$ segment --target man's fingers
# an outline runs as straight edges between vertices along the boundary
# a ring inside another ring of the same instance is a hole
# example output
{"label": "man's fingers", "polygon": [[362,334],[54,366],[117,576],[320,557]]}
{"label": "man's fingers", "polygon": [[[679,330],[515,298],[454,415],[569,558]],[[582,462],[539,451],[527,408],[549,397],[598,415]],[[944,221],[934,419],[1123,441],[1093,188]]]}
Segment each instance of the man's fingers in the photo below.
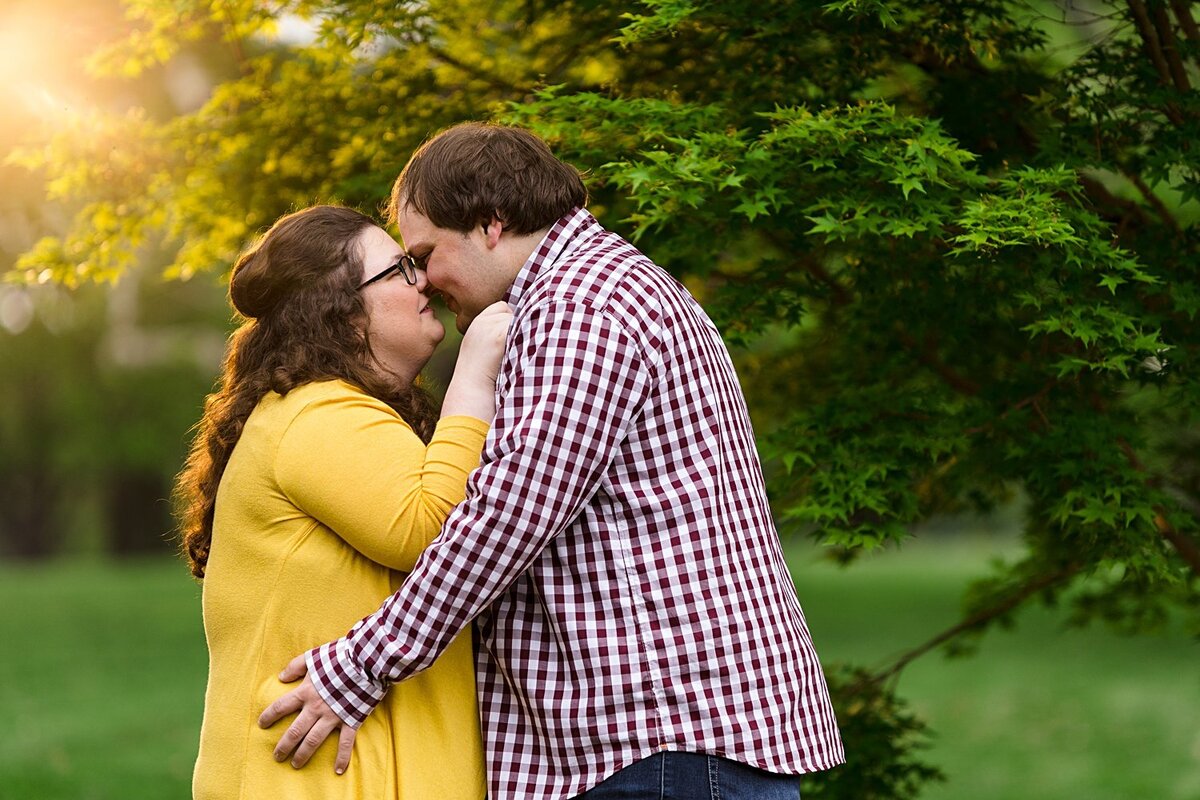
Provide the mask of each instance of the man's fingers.
{"label": "man's fingers", "polygon": [[285,732],[278,742],[273,754],[276,761],[281,762],[285,761],[301,743],[304,738],[320,719],[320,715],[305,707]]}
{"label": "man's fingers", "polygon": [[337,728],[341,728],[335,768],[340,775],[348,768],[356,731],[343,723],[319,695],[306,673],[305,661],[303,656],[293,659],[281,675],[281,679],[305,677],[300,686],[276,700],[259,717],[259,726],[267,729],[284,717],[298,711],[296,718],[281,737],[274,751],[274,760],[282,762],[291,757],[292,767],[299,768],[304,767],[319,747]]}
{"label": "man's fingers", "polygon": [[338,725],[339,721],[321,717],[308,731],[303,737],[292,759],[291,763],[294,768],[301,768],[306,765],[313,754]]}
{"label": "man's fingers", "polygon": [[307,664],[305,658],[305,654],[301,654],[288,663],[288,664],[280,674],[279,679],[285,683],[289,683],[304,677],[307,673]]}
{"label": "man's fingers", "polygon": [[343,724],[340,730],[338,748],[335,763],[335,772],[340,775],[344,773],[349,766],[351,755],[355,740],[357,729],[353,728],[348,725]]}
{"label": "man's fingers", "polygon": [[268,728],[283,718],[301,709],[305,702],[300,696],[301,689],[297,689],[282,696],[275,701],[260,715],[258,723],[261,728]]}

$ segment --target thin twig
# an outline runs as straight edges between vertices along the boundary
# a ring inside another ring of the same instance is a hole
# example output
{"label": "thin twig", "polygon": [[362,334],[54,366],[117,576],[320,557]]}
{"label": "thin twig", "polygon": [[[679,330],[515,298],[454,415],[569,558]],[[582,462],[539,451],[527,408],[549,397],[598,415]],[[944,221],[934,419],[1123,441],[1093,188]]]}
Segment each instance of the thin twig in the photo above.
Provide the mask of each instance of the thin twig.
{"label": "thin twig", "polygon": [[[1052,388],[1058,385],[1057,379],[1051,379],[1040,389],[1036,393],[1021,400],[1006,409],[993,419],[982,425],[965,430],[964,434],[970,436],[985,432],[992,429],[996,423],[1006,418],[1011,414],[1027,406],[1038,404]],[[1050,425],[1042,413],[1042,417],[1048,429]],[[1040,405],[1036,410],[1041,414]]]}
{"label": "thin twig", "polygon": [[1031,597],[1042,591],[1064,583],[1077,573],[1081,567],[1077,564],[1069,563],[1057,571],[1034,578],[1018,588],[1014,593],[997,603],[971,615],[964,620],[933,637],[924,643],[904,653],[890,665],[872,675],[869,680],[875,683],[882,682],[896,675],[914,660],[954,638],[979,627],[990,621],[1011,611]]}
{"label": "thin twig", "polygon": [[1183,233],[1176,219],[1160,198],[1156,195],[1140,175],[1132,171],[1122,170],[1122,174],[1131,180],[1145,199],[1155,210],[1163,221],[1177,234]]}

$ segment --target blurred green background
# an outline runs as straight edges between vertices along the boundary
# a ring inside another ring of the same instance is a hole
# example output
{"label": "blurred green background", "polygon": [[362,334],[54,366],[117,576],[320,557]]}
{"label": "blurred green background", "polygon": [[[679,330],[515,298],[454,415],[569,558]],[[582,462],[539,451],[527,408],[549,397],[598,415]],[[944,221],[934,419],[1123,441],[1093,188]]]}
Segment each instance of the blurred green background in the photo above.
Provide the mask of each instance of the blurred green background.
{"label": "blurred green background", "polygon": [[[146,265],[115,284],[85,284],[71,290],[50,282],[0,283],[0,465],[0,558],[49,558],[64,554],[166,553],[172,524],[166,496],[187,447],[189,427],[195,422],[219,365],[229,316],[218,276],[186,283],[162,281],[154,264],[161,261],[147,248]],[[132,81],[92,78],[83,69],[91,51],[130,30],[117,2],[5,1],[0,9],[0,154],[46,139],[72,115],[124,113],[135,105],[160,118],[195,106],[220,72],[209,74],[200,59]],[[44,237],[63,234],[80,203],[46,200],[46,176],[0,157],[0,273],[10,273],[19,256]]]}

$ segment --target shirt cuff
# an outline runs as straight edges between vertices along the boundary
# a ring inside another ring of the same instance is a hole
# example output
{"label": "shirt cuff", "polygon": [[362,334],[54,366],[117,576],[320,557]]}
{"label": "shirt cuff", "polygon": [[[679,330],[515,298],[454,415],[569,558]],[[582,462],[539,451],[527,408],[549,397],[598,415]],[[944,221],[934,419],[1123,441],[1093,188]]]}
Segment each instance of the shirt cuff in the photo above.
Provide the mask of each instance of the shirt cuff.
{"label": "shirt cuff", "polygon": [[342,720],[345,724],[357,729],[386,694],[387,686],[370,678],[352,662],[349,656],[350,648],[345,639],[340,639],[309,651],[305,656],[309,675],[318,693]]}

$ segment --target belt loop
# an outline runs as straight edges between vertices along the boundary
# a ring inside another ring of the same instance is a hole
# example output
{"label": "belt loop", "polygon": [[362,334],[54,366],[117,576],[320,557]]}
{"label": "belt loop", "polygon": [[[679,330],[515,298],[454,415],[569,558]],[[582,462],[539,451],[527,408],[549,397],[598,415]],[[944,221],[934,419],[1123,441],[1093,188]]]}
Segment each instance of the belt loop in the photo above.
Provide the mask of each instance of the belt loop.
{"label": "belt loop", "polygon": [[719,769],[719,759],[711,755],[707,755],[710,790],[710,796],[711,800],[721,800]]}

